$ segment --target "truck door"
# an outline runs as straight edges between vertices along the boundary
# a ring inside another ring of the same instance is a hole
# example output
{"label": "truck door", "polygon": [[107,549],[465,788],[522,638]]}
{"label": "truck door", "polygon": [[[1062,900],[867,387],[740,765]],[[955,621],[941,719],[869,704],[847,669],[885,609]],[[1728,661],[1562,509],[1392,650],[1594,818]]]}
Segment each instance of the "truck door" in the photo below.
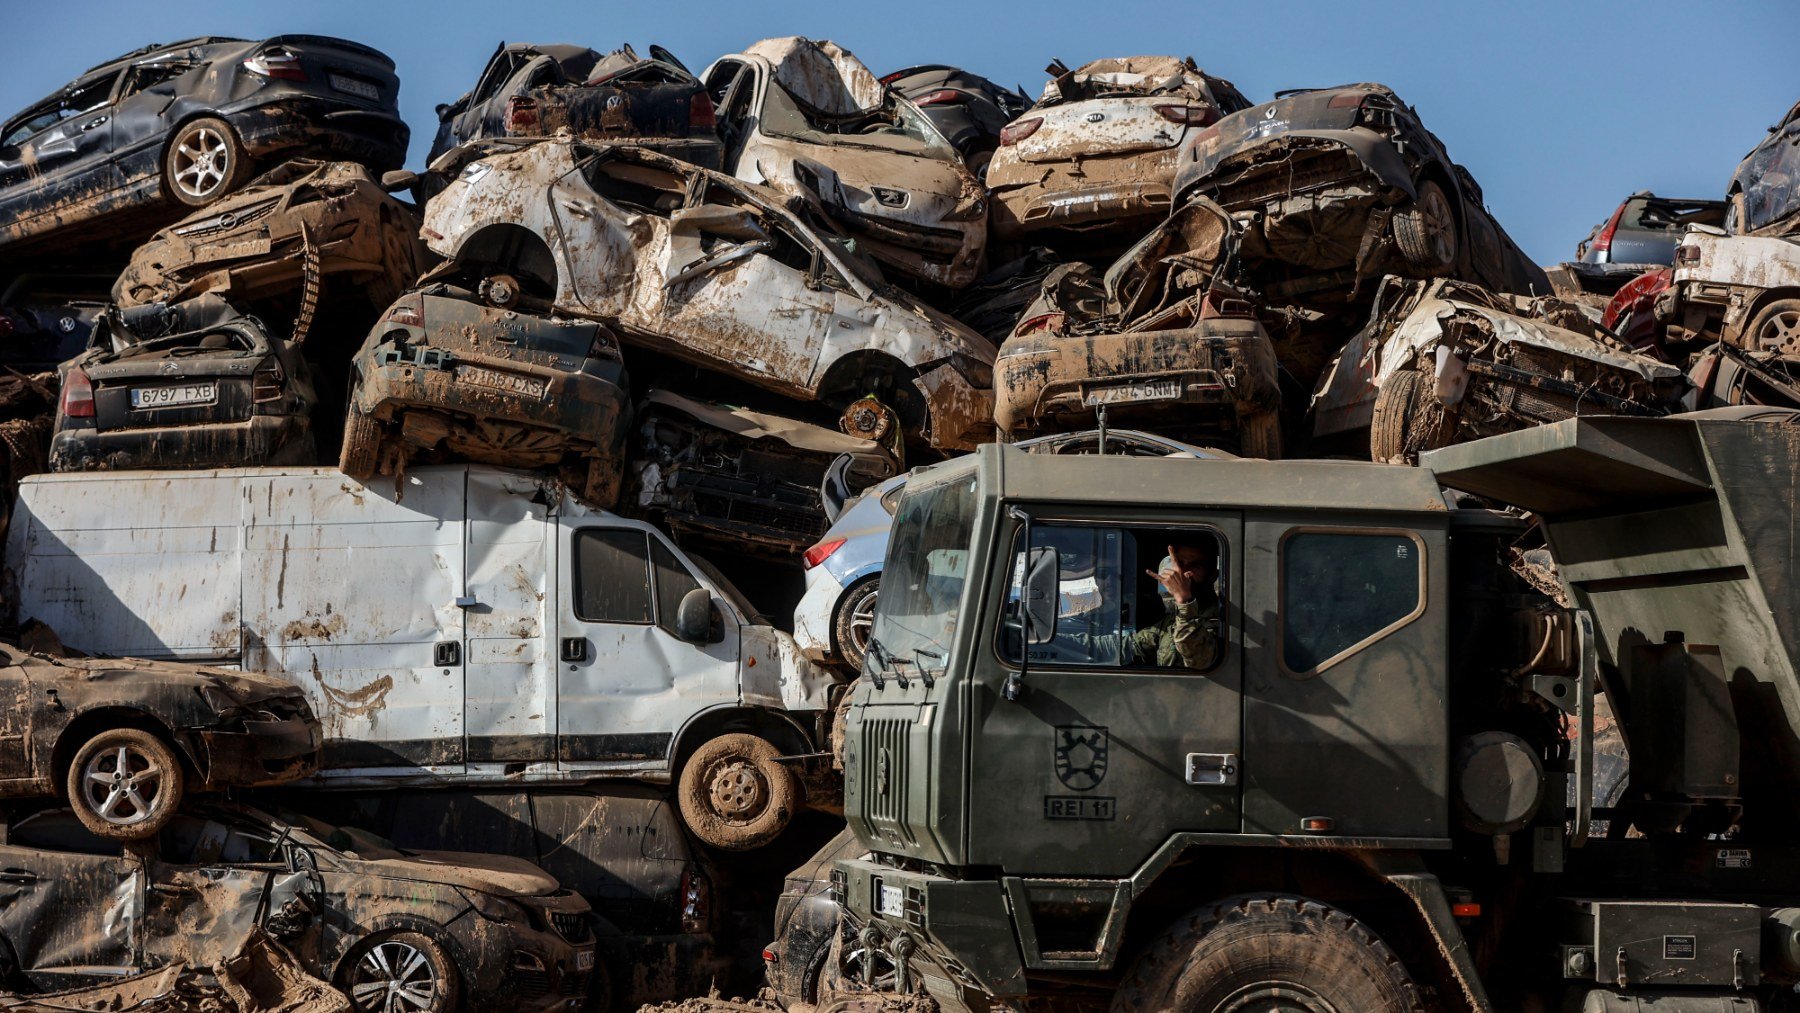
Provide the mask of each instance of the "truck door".
{"label": "truck door", "polygon": [[[1224,513],[1186,513],[1153,523],[1035,518],[1029,528],[1034,562],[1052,554],[1057,562],[1056,622],[1048,641],[1033,644],[1016,699],[999,698],[977,715],[971,769],[982,772],[970,789],[971,862],[1006,861],[1074,876],[1127,876],[1172,832],[1236,831],[1239,827],[1242,664],[1235,604],[1241,600],[1240,517]],[[1026,569],[1021,528],[1003,582],[995,646],[1005,666],[1017,673],[1021,647],[1019,606]],[[1185,563],[1188,605],[1176,605],[1155,576],[1172,556]],[[1021,855],[1021,841],[1032,841],[1037,855]]]}
{"label": "truck door", "polygon": [[545,505],[519,477],[475,469],[469,473],[466,531],[464,616],[466,656],[464,660],[464,721],[468,764],[512,764],[554,761],[555,693],[552,683],[555,661],[546,649],[545,596],[551,571],[545,542],[552,528]]}

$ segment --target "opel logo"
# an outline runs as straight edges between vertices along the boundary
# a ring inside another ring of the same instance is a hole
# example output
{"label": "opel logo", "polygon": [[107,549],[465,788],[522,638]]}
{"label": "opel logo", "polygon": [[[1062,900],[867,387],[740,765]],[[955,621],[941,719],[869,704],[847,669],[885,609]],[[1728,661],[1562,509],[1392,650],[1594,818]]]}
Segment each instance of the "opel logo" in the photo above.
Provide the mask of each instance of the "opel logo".
{"label": "opel logo", "polygon": [[228,229],[234,226],[237,221],[235,214],[231,212],[225,212],[218,216],[218,227]]}
{"label": "opel logo", "polygon": [[1086,115],[1087,122],[1096,123],[1103,121],[1105,119],[1105,115],[1100,112],[1093,112]]}

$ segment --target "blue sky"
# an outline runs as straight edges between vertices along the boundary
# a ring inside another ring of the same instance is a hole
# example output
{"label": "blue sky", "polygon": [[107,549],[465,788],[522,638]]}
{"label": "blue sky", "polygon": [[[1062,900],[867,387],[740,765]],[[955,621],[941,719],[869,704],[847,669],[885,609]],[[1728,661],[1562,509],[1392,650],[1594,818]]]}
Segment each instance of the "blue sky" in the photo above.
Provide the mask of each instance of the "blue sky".
{"label": "blue sky", "polygon": [[1036,94],[1052,56],[1074,65],[1092,58],[1147,53],[1191,56],[1260,102],[1281,88],[1373,80],[1391,85],[1481,183],[1492,211],[1530,256],[1543,263],[1570,258],[1575,244],[1628,193],[1643,188],[1681,197],[1721,195],[1736,162],[1800,95],[1800,73],[1791,53],[1800,29],[1800,3],[1784,0],[1707,3],[1657,0],[1451,4],[1418,0],[1200,3],[1193,0],[1042,0],[1032,3],[929,0],[883,3],[688,0],[629,4],[551,0],[307,0],[303,3],[230,3],[223,0],[9,0],[7,57],[0,75],[0,108],[5,116],[63,85],[82,69],[149,42],[206,34],[260,37],[285,32],[336,34],[375,46],[395,58],[402,81],[402,110],[413,130],[412,162],[420,162],[435,125],[433,107],[466,91],[499,41],[578,42],[605,51],[623,42],[664,44],[697,72],[713,58],[768,36],[795,34],[832,38],[854,51],[878,73],[925,61],[957,64]]}

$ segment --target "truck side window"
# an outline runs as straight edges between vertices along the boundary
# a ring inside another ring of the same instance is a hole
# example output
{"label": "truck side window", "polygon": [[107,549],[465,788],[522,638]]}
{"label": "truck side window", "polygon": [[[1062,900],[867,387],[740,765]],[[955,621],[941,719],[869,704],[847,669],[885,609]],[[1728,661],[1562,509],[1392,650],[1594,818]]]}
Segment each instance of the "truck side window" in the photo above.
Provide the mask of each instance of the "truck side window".
{"label": "truck side window", "polygon": [[582,621],[645,624],[653,622],[651,583],[647,535],[639,530],[590,528],[575,533],[575,614]]}
{"label": "truck side window", "polygon": [[1295,530],[1282,539],[1280,554],[1282,661],[1289,674],[1311,674],[1406,623],[1423,609],[1423,546],[1416,537],[1404,532],[1356,532]]}
{"label": "truck side window", "polygon": [[676,627],[676,618],[681,600],[689,591],[699,588],[700,584],[669,548],[659,540],[651,539],[651,556],[655,573],[658,625],[672,635],[679,636]]}

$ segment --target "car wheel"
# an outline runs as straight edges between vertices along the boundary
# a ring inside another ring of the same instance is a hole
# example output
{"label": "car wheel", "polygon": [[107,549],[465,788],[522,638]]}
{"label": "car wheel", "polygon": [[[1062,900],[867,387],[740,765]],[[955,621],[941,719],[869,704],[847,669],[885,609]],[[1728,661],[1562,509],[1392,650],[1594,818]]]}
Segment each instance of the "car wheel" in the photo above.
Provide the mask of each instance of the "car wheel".
{"label": "car wheel", "polygon": [[163,167],[164,192],[182,204],[194,207],[204,206],[235,189],[242,180],[248,161],[235,135],[227,124],[215,118],[200,118],[183,125],[171,140],[164,154]]}
{"label": "car wheel", "polygon": [[383,437],[382,428],[377,421],[358,410],[352,402],[347,409],[339,463],[339,469],[352,478],[365,480],[374,476],[379,466]]}
{"label": "car wheel", "polygon": [[419,932],[390,931],[373,934],[356,945],[341,965],[339,987],[359,1013],[450,1013],[458,1008],[461,984],[456,969],[440,944]]}
{"label": "car wheel", "polygon": [[1455,266],[1458,250],[1458,233],[1456,219],[1449,199],[1438,184],[1428,180],[1419,182],[1413,201],[1395,213],[1392,224],[1394,237],[1409,269],[1423,277],[1431,277],[1446,274]]}
{"label": "car wheel", "polygon": [[67,796],[75,814],[85,827],[99,836],[117,840],[138,840],[154,836],[175,814],[184,792],[184,774],[179,759],[171,747],[152,733],[136,728],[118,728],[98,733],[76,751],[67,774]]}
{"label": "car wheel", "polygon": [[1379,388],[1373,409],[1370,438],[1371,459],[1378,462],[1414,462],[1418,453],[1446,445],[1445,410],[1432,388],[1433,377],[1414,368],[1395,371]]}
{"label": "car wheel", "polygon": [[834,638],[838,655],[851,671],[861,673],[873,624],[881,577],[877,574],[865,577],[853,584],[840,598],[834,618]]}
{"label": "car wheel", "polygon": [[1762,307],[1745,331],[1745,349],[1754,352],[1774,352],[1792,356],[1800,356],[1800,299],[1781,299]]}
{"label": "car wheel", "polygon": [[682,814],[691,831],[703,842],[721,850],[746,851],[768,844],[790,823],[799,803],[800,787],[792,771],[778,761],[779,751],[767,740],[750,733],[730,733],[708,741],[697,749],[680,772],[678,797]]}
{"label": "car wheel", "polygon": [[1393,950],[1358,920],[1347,913],[1307,899],[1288,896],[1249,896],[1230,899],[1177,920],[1136,962],[1114,997],[1110,1008],[1115,1013],[1149,1009],[1205,1013],[1258,1010],[1294,1011],[1298,1013],[1417,1013],[1424,1009],[1418,990]]}

